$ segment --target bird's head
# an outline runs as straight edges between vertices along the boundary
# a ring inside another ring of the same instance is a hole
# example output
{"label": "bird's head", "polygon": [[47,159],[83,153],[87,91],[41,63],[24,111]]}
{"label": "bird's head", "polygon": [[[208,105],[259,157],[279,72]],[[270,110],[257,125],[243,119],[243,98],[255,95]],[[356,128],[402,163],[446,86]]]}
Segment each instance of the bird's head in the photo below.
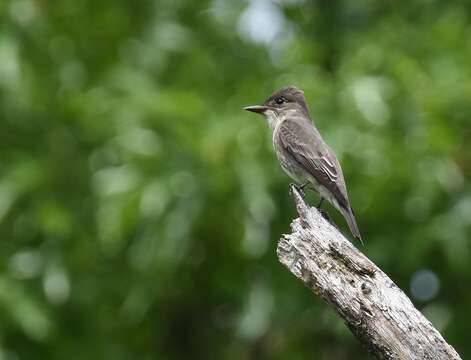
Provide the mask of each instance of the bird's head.
{"label": "bird's head", "polygon": [[307,109],[306,101],[304,97],[304,92],[293,85],[290,85],[279,90],[275,92],[269,97],[264,101],[262,105],[258,105],[248,106],[244,108],[245,110],[265,115],[266,116],[268,112],[277,112],[279,113],[288,110],[294,109],[298,109],[306,111]]}
{"label": "bird's head", "polygon": [[244,108],[245,110],[261,114],[265,116],[271,125],[275,123],[283,115],[291,111],[298,111],[307,115],[308,115],[308,110],[303,91],[292,85],[283,88],[277,91],[267,98],[262,105],[258,105],[248,106]]}

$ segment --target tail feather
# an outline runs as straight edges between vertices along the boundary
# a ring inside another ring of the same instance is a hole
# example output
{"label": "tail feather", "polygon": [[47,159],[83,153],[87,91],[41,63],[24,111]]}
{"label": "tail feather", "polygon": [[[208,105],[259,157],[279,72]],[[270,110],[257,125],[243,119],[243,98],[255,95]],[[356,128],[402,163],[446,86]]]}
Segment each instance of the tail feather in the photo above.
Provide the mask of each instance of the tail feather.
{"label": "tail feather", "polygon": [[362,245],[364,245],[359,229],[354,216],[353,210],[349,205],[348,209],[344,208],[341,209],[341,212],[345,219],[351,232],[355,238],[359,240]]}

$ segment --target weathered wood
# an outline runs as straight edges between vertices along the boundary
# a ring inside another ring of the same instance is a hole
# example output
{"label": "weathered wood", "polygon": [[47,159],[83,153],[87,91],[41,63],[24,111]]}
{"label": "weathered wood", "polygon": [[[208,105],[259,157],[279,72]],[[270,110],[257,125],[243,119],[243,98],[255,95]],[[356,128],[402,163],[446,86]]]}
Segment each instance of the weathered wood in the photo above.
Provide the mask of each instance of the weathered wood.
{"label": "weathered wood", "polygon": [[337,229],[324,219],[317,209],[308,207],[294,186],[292,192],[299,216],[292,224],[292,233],[281,238],[278,244],[277,252],[279,260],[298,278],[302,280],[314,293],[322,297],[343,319],[352,332],[370,352],[380,359],[435,359],[461,359],[457,353],[433,326],[414,306],[410,300],[393,282],[390,278],[346,239]]}

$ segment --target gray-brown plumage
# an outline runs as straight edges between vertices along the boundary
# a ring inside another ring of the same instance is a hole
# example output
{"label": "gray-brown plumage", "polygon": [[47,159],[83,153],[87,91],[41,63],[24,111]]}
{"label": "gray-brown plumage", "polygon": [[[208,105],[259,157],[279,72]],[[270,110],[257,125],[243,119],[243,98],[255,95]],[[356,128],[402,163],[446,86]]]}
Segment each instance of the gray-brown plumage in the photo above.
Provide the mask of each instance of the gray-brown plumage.
{"label": "gray-brown plumage", "polygon": [[353,235],[362,242],[361,236],[350,204],[342,171],[339,162],[331,149],[324,141],[310,118],[309,111],[304,98],[304,93],[295,86],[289,86],[274,93],[261,105],[245,107],[246,110],[262,114],[266,117],[269,125],[273,132],[273,143],[276,154],[281,165],[285,172],[299,184],[310,183],[319,194],[321,198],[328,201],[342,213]]}

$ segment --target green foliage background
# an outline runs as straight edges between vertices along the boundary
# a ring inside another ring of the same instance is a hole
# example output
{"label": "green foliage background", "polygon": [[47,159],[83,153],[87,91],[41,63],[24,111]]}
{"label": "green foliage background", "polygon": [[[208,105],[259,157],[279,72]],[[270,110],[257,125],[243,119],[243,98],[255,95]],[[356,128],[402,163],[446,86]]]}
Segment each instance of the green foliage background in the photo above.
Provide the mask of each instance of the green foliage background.
{"label": "green foliage background", "polygon": [[[287,233],[295,211],[288,193],[289,179],[282,172],[272,153],[270,135],[262,118],[242,111],[243,106],[259,102],[282,85],[295,84],[304,89],[318,128],[340,158],[366,245],[363,249],[412,299],[464,358],[471,357],[469,337],[471,293],[470,246],[471,203],[470,182],[471,154],[471,4],[466,1],[304,1],[160,0],[152,1],[2,0],[0,10],[0,359],[366,359],[364,351],[336,315],[277,262],[275,248],[280,234]],[[427,268],[439,281],[439,291],[424,302],[412,296],[410,284],[415,274]],[[332,208],[330,212],[347,235],[345,223]]]}

